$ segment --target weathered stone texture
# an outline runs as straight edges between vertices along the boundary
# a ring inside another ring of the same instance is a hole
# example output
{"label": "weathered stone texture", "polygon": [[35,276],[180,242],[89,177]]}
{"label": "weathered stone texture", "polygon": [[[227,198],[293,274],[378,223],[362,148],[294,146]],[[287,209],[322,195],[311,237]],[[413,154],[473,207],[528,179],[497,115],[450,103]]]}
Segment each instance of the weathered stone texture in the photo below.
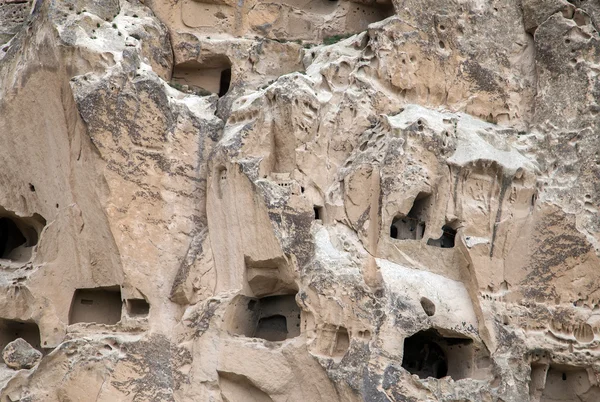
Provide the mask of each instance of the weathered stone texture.
{"label": "weathered stone texture", "polygon": [[42,353],[32,347],[31,345],[21,338],[18,338],[10,343],[3,349],[2,356],[4,361],[8,367],[15,369],[30,369],[42,359]]}
{"label": "weathered stone texture", "polygon": [[598,347],[600,291],[600,176],[598,71],[600,6],[591,0],[460,1],[456,0],[350,1],[108,0],[0,1],[0,340],[5,364],[0,364],[0,401],[208,401],[212,402],[399,401],[543,402],[600,400]]}

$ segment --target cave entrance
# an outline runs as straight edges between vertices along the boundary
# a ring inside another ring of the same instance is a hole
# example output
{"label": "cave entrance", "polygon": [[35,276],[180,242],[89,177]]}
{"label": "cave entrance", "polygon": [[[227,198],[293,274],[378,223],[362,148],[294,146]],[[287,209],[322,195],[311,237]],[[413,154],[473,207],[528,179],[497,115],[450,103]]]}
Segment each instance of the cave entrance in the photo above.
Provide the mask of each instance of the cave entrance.
{"label": "cave entrance", "polygon": [[218,56],[200,62],[196,60],[187,61],[174,66],[172,76],[171,85],[180,90],[202,96],[213,94],[217,94],[222,97],[228,92],[231,82],[232,74],[231,63],[227,57],[223,56]]}
{"label": "cave entrance", "polygon": [[69,324],[82,323],[93,323],[112,325],[116,324],[121,320],[122,304],[120,289],[117,285],[110,287],[106,287],[82,289],[77,289],[74,293],[72,300],[69,318]]}
{"label": "cave entrance", "polygon": [[419,193],[415,200],[411,209],[406,216],[402,215],[397,216],[394,218],[390,227],[390,237],[400,240],[418,240],[422,239],[425,232],[426,227],[425,223],[431,203],[431,195],[424,193]]}
{"label": "cave entrance", "polygon": [[404,344],[404,354],[402,363],[402,367],[412,374],[416,374],[423,379],[430,377],[437,378],[442,378],[448,376],[456,380],[470,377],[474,356],[471,339],[463,338],[455,338],[445,337],[441,335],[434,328],[429,330],[421,331],[405,339]]}
{"label": "cave entrance", "polygon": [[31,258],[33,247],[38,244],[39,234],[47,222],[41,217],[35,213],[32,217],[22,218],[13,213],[7,211],[0,207],[0,258],[20,262],[26,262]]}
{"label": "cave entrance", "polygon": [[40,340],[40,332],[37,324],[33,322],[25,322],[14,320],[4,319],[0,319],[0,352],[11,342],[19,338],[21,338],[28,342],[31,346],[40,351],[43,352]]}
{"label": "cave entrance", "polygon": [[429,377],[442,378],[446,376],[448,371],[448,363],[446,355],[441,347],[430,337],[423,333],[418,333],[404,340],[404,354],[402,363],[402,367],[409,371],[412,374],[417,374],[420,378],[424,379]]}
{"label": "cave entrance", "polygon": [[6,217],[0,218],[0,257],[4,259],[9,259],[12,252],[16,249],[26,244],[27,240],[17,226],[14,221]]}

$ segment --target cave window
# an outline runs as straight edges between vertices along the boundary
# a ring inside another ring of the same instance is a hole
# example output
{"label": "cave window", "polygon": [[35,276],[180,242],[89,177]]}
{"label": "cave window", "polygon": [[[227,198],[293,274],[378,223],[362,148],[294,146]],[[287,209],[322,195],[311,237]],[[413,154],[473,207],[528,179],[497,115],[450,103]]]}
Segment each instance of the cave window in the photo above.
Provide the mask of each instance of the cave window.
{"label": "cave window", "polygon": [[82,323],[93,323],[112,325],[117,324],[121,319],[122,303],[120,289],[117,285],[110,287],[106,287],[82,289],[77,289],[74,293],[72,300],[69,316],[69,324]]}
{"label": "cave window", "polygon": [[434,246],[442,248],[453,248],[455,244],[455,239],[457,231],[447,224],[442,227],[442,234],[440,238],[436,239],[428,239],[427,244],[431,246]]}
{"label": "cave window", "polygon": [[231,68],[228,68],[221,71],[220,79],[219,92],[218,94],[220,98],[221,97],[225,95],[228,91],[230,86],[231,78]]}
{"label": "cave window", "polygon": [[140,317],[147,316],[150,310],[150,306],[148,302],[144,299],[127,299],[127,310],[129,316]]}
{"label": "cave window", "polygon": [[400,215],[394,218],[390,227],[390,237],[400,240],[418,240],[422,239],[425,232],[426,226],[425,221],[427,217],[429,207],[431,203],[431,196],[428,194],[420,193],[415,200],[411,209],[406,216]]}
{"label": "cave window", "polygon": [[16,320],[0,319],[0,350],[3,350],[7,344],[19,338],[21,338],[28,342],[31,346],[41,351],[42,351],[39,328],[37,324],[33,322],[24,322]]}
{"label": "cave window", "polygon": [[421,331],[405,339],[404,344],[404,354],[402,363],[402,367],[412,374],[416,374],[423,379],[430,377],[437,378],[442,378],[446,376],[450,376],[455,380],[466,378],[470,376],[473,363],[473,355],[472,340],[464,338],[457,338],[443,337],[435,329],[430,329],[425,331]]}

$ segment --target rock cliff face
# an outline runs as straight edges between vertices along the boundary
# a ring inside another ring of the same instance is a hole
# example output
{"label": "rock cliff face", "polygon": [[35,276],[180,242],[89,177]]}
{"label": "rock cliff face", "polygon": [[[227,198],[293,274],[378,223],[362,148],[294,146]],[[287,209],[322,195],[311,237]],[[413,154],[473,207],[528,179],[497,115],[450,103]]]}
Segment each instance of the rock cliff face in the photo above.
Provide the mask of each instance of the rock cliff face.
{"label": "rock cliff face", "polygon": [[235,2],[228,0],[0,0],[0,352],[0,402],[49,402],[86,401],[335,402],[381,401],[593,402],[600,401],[600,83],[600,4],[582,0],[296,0]]}

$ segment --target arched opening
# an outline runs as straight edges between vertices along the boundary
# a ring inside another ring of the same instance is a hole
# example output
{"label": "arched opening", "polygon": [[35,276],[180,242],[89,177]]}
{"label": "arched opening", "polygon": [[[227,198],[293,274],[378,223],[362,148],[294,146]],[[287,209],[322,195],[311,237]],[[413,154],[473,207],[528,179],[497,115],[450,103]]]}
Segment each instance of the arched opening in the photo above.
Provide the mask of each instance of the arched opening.
{"label": "arched opening", "polygon": [[394,218],[390,227],[390,237],[400,240],[418,240],[422,239],[426,228],[426,221],[431,203],[431,196],[426,193],[419,193],[415,200],[411,209],[406,216],[402,215],[397,216]]}
{"label": "arched opening", "polygon": [[26,262],[31,258],[33,247],[38,244],[39,234],[47,222],[40,215],[35,214],[31,217],[24,218],[0,208],[0,259],[3,259],[20,262]]}

